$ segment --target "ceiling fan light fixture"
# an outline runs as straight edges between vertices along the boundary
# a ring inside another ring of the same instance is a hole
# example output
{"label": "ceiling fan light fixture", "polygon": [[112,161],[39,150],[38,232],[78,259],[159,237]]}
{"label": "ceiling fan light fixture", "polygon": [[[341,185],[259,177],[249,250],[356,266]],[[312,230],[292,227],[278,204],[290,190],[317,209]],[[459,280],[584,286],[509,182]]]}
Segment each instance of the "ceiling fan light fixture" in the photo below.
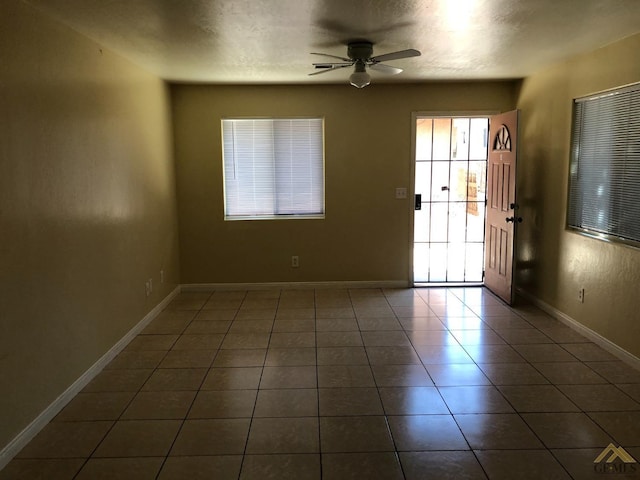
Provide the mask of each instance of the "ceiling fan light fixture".
{"label": "ceiling fan light fixture", "polygon": [[371,78],[369,74],[365,71],[361,72],[357,71],[352,73],[350,77],[350,84],[357,88],[363,88],[370,84]]}

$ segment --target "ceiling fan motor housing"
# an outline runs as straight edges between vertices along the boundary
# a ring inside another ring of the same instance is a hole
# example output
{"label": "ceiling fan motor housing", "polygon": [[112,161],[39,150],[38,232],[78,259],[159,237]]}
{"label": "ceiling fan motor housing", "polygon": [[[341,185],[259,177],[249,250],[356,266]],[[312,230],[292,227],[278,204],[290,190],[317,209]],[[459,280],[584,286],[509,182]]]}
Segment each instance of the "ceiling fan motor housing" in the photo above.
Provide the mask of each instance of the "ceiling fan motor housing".
{"label": "ceiling fan motor housing", "polygon": [[348,44],[348,52],[347,50],[348,57],[354,60],[367,60],[372,57],[373,51],[373,44],[370,42],[353,42]]}

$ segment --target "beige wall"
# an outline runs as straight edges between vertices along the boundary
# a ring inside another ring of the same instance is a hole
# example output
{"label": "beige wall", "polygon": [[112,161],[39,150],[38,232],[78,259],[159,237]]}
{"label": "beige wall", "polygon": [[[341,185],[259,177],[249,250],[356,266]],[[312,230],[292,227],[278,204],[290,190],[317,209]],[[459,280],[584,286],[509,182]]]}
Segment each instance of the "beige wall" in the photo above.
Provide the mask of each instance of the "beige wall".
{"label": "beige wall", "polygon": [[[640,34],[625,40],[554,66],[524,80],[518,100],[518,107],[521,111],[518,198],[525,221],[519,229],[518,246],[518,284],[525,290],[640,358],[640,294],[640,249],[608,243],[579,235],[565,229],[572,99],[596,92],[640,81],[640,64],[637,53],[640,49]],[[585,287],[585,303],[578,303],[578,290]]]}
{"label": "beige wall", "polygon": [[[103,355],[173,289],[179,281],[177,232],[169,96],[165,84],[74,32],[50,20],[17,0],[0,1],[0,132],[0,330],[0,450]],[[153,276],[155,292],[146,299],[144,281]],[[158,271],[165,269],[166,282],[161,285]]]}
{"label": "beige wall", "polygon": [[[350,86],[345,84],[328,86],[172,86],[178,186],[182,283],[290,282],[341,281],[409,281],[411,199],[395,200],[395,187],[410,187],[411,167],[411,124],[413,111],[503,111],[513,108],[515,84],[511,82],[410,85],[387,86],[374,83],[361,91]],[[325,120],[326,216],[325,220],[224,221],[220,132],[220,118],[235,116],[323,116]],[[299,255],[300,269],[290,268],[291,255]]]}

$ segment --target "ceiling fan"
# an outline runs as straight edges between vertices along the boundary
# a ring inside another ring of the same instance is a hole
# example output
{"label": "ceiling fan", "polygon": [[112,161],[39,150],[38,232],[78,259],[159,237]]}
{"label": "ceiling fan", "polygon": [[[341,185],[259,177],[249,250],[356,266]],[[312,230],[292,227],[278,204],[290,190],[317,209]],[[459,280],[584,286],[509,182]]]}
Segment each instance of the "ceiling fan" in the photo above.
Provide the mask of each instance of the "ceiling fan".
{"label": "ceiling fan", "polygon": [[347,47],[347,54],[348,58],[327,54],[314,52],[311,54],[323,56],[340,60],[339,62],[333,62],[313,63],[314,67],[319,70],[308,75],[317,75],[331,71],[354,66],[354,71],[349,78],[351,85],[359,88],[363,88],[370,84],[371,77],[367,72],[367,68],[387,74],[398,74],[402,72],[402,69],[380,63],[384,61],[402,59],[421,55],[420,51],[413,49],[408,49],[385,54],[373,57],[373,43],[366,41],[350,42]]}

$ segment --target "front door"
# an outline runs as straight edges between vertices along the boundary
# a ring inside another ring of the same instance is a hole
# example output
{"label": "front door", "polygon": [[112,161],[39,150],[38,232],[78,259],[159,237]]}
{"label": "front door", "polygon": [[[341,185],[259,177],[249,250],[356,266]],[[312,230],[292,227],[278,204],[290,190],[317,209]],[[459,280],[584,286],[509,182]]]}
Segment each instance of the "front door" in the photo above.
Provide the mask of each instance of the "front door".
{"label": "front door", "polygon": [[511,305],[513,301],[513,261],[516,224],[523,220],[517,215],[516,192],[516,155],[518,110],[490,117],[487,183],[487,205],[485,237],[485,286]]}

